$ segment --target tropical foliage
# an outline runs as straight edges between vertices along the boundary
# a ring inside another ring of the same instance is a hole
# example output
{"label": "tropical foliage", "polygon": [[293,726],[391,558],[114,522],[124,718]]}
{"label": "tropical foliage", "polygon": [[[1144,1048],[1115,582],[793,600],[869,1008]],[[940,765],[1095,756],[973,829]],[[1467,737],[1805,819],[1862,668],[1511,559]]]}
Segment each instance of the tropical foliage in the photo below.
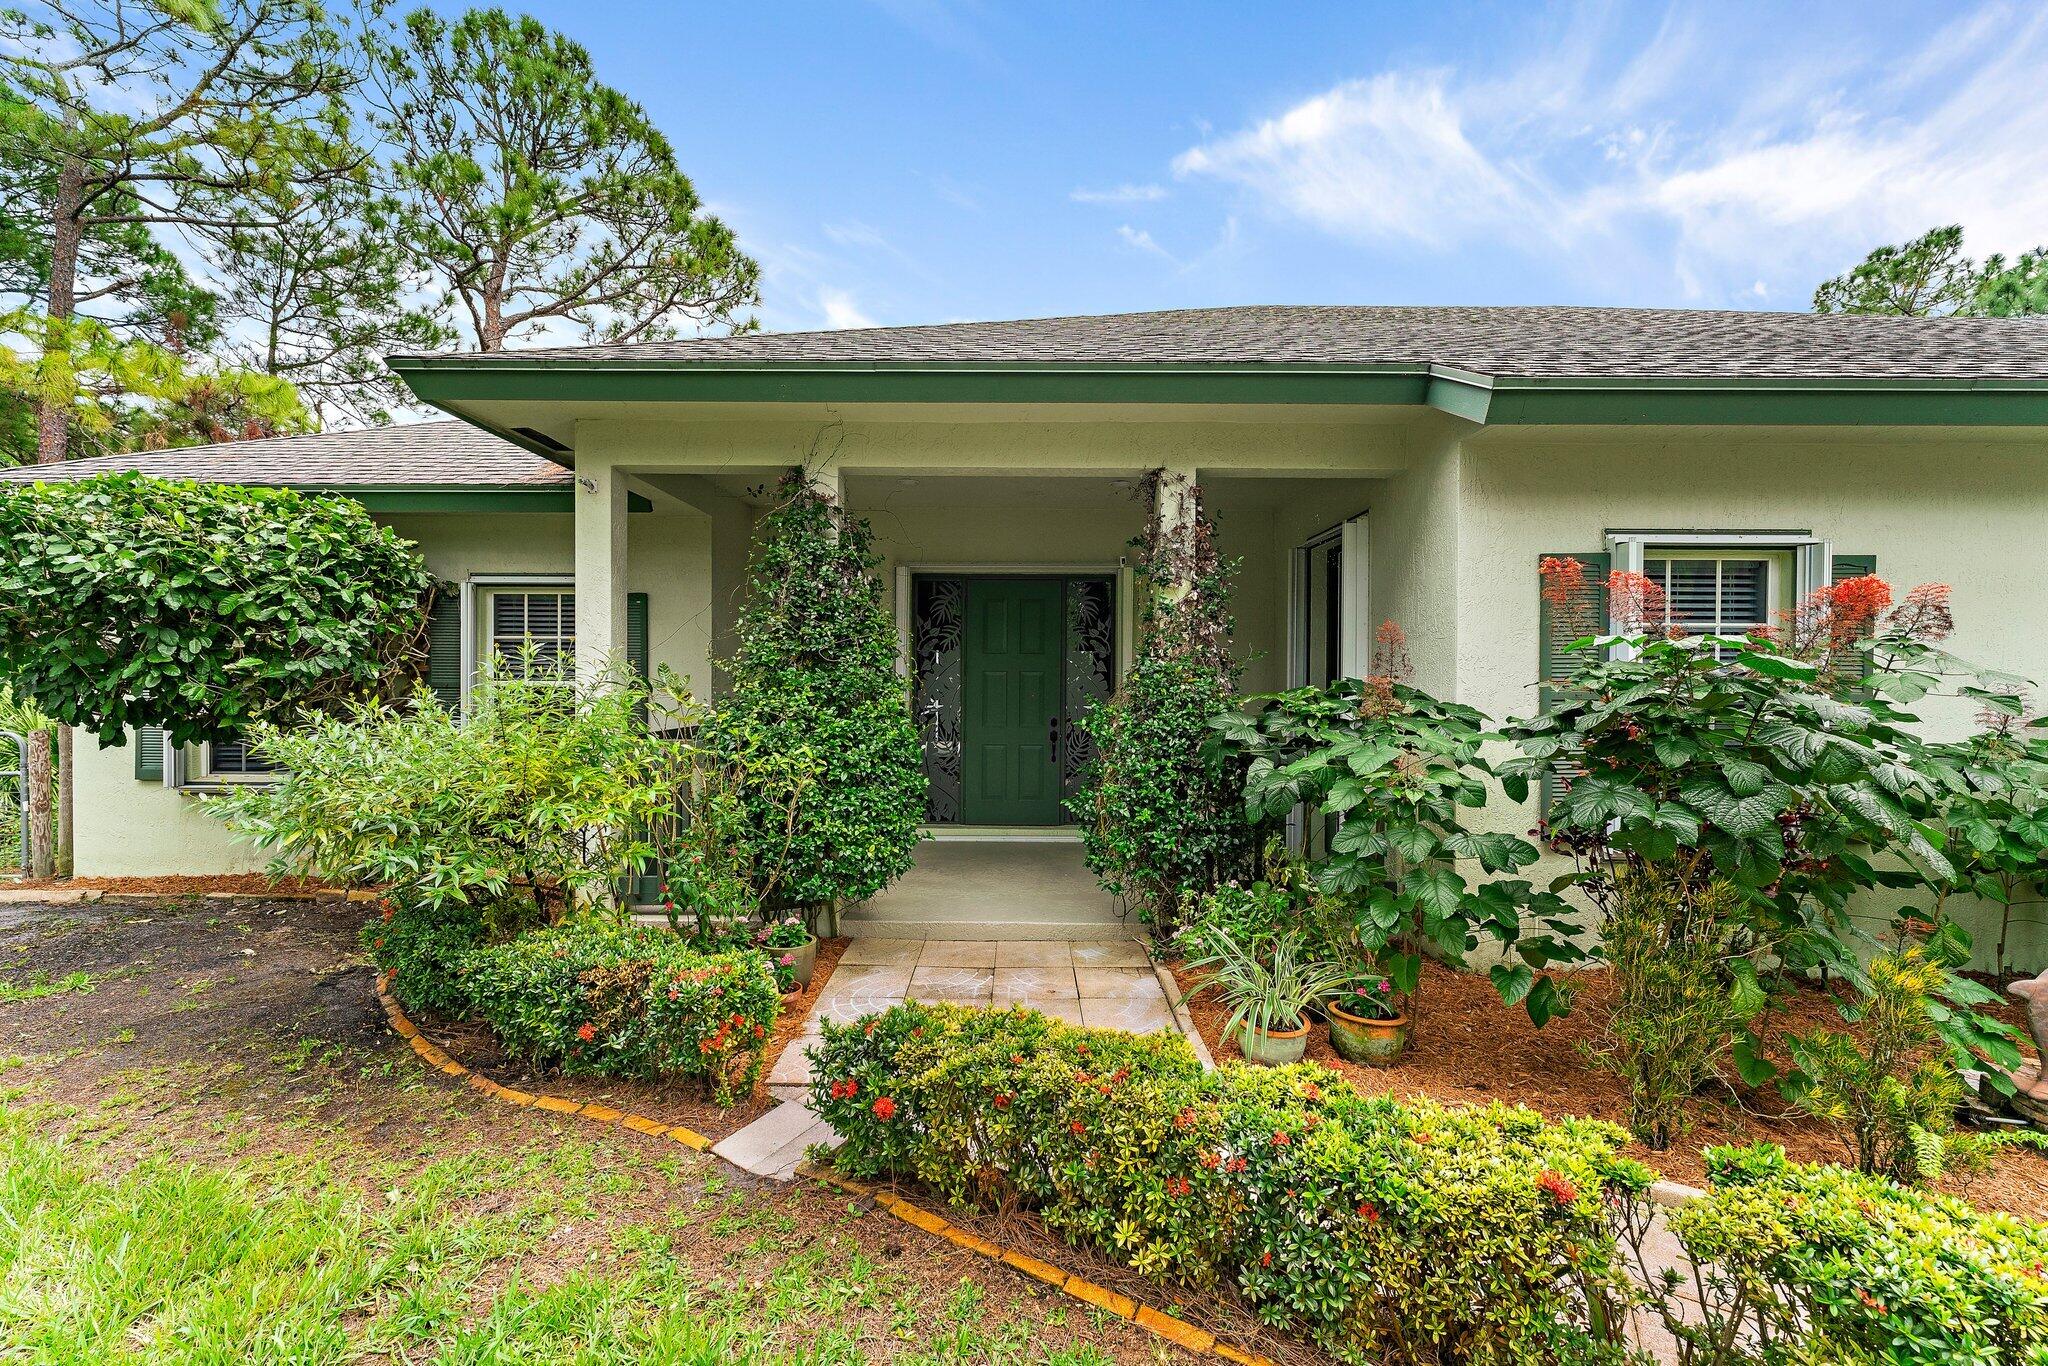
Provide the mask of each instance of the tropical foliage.
{"label": "tropical foliage", "polygon": [[[1563,933],[1570,908],[1554,894],[1538,891],[1526,880],[1503,877],[1537,861],[1538,850],[1518,835],[1467,828],[1465,815],[1486,805],[1494,769],[1482,752],[1488,719],[1471,707],[1441,701],[1405,683],[1398,627],[1382,626],[1378,662],[1371,676],[1250,699],[1246,706],[1213,720],[1232,766],[1242,771],[1246,817],[1269,828],[1301,805],[1310,819],[1335,818],[1338,823],[1314,875],[1320,890],[1347,908],[1349,959],[1386,975],[1404,998],[1416,992],[1425,954],[1457,964],[1484,939],[1512,947],[1530,922]],[[1549,976],[1539,978],[1528,962],[1496,968],[1493,979],[1505,1000],[1522,1003],[1540,1024],[1564,1002]],[[1531,946],[1528,957],[1538,968],[1546,961],[1541,946]],[[1460,865],[1487,875],[1470,880]]]}
{"label": "tropical foliage", "polygon": [[[1576,865],[1557,884],[1586,894],[1604,918],[1613,915],[1620,874],[1654,871],[1687,899],[1724,886],[1734,891],[1726,986],[1758,1009],[1764,1001],[1754,964],[1765,958],[1792,974],[1818,968],[1866,985],[1848,905],[1859,893],[1946,885],[1956,872],[1923,814],[1962,783],[1951,761],[1923,738],[1908,705],[1947,684],[1991,707],[2016,707],[2010,680],[1972,670],[1937,647],[1950,627],[1946,588],[1925,585],[1894,607],[1889,586],[1871,576],[1820,589],[1782,626],[1741,637],[1673,637],[1665,632],[1660,589],[1641,575],[1616,574],[1607,585],[1620,636],[1588,634],[1571,647],[1576,663],[1553,687],[1558,697],[1549,713],[1505,727],[1526,756],[1501,766],[1509,795],[1521,795],[1540,775],[1563,774],[1550,802],[1542,833]],[[2003,1027],[1970,1009],[1940,1021],[1952,1046],[2009,1068],[2019,1060]],[[1561,622],[1585,601],[1578,561],[1546,561],[1546,593]],[[1600,955],[1600,947],[1556,934],[1517,945],[1550,961]],[[1753,1033],[1741,1033],[1733,1057],[1748,1081],[1762,1081],[1773,1073]]]}
{"label": "tropical foliage", "polygon": [[348,499],[116,474],[69,482],[16,486],[0,496],[0,670],[19,697],[61,723],[91,729],[103,744],[123,744],[130,727],[162,726],[174,745],[222,736],[385,689],[416,668],[431,580],[415,548]]}

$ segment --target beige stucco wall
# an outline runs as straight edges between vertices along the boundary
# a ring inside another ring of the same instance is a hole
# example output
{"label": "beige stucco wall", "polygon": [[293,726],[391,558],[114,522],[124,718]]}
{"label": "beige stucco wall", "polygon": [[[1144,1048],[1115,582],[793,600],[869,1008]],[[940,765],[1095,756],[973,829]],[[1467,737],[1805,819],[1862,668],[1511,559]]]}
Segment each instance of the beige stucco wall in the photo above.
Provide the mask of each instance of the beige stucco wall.
{"label": "beige stucco wall", "polygon": [[[76,757],[78,825],[74,868],[81,877],[253,871],[265,863],[261,852],[230,838],[224,826],[202,811],[200,797],[134,778],[133,746],[102,750],[82,735]],[[649,593],[650,661],[668,664],[696,680],[707,679],[710,644],[710,522],[699,513],[673,510],[631,515],[629,590]],[[480,574],[566,574],[572,570],[572,530],[568,514],[469,515],[409,514],[380,518],[421,546],[431,571],[448,582]]]}

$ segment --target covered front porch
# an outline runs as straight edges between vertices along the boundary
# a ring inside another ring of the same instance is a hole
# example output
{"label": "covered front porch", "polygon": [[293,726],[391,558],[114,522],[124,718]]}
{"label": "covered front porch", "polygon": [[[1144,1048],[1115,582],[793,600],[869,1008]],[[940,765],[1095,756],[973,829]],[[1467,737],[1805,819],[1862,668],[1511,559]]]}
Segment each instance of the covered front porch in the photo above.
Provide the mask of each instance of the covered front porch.
{"label": "covered front porch", "polygon": [[[641,611],[654,637],[642,648],[662,659],[665,632],[684,618],[711,643],[698,689],[716,699],[747,584],[747,554],[755,522],[792,466],[873,529],[879,582],[897,628],[898,660],[923,745],[929,790],[926,832],[913,871],[867,902],[844,910],[844,930],[902,938],[1090,940],[1121,924],[1121,909],[1083,864],[1076,803],[1094,750],[1083,719],[1117,689],[1134,658],[1142,609],[1130,545],[1151,518],[1188,518],[1196,489],[1225,556],[1237,561],[1234,645],[1248,691],[1268,690],[1362,671],[1372,632],[1367,514],[1384,499],[1398,504],[1399,468],[1360,474],[1357,444],[1257,422],[1214,464],[1187,459],[1146,466],[1109,444],[1101,427],[1048,424],[1042,448],[1018,450],[1014,427],[957,429],[950,448],[921,422],[891,433],[889,441],[809,430],[788,464],[719,462],[666,445],[656,454],[648,432],[618,442],[579,440],[576,533],[576,618],[580,660],[603,659],[590,642],[625,644],[624,560],[642,522],[630,507],[696,514],[708,523],[701,573],[673,585],[682,602]],[[1216,441],[1213,427],[1184,430],[1190,445]],[[1293,463],[1281,464],[1263,444],[1278,441]],[[1003,452],[976,449],[1000,434]],[[761,427],[747,427],[747,444],[760,445]],[[1157,432],[1135,445],[1158,448]]]}

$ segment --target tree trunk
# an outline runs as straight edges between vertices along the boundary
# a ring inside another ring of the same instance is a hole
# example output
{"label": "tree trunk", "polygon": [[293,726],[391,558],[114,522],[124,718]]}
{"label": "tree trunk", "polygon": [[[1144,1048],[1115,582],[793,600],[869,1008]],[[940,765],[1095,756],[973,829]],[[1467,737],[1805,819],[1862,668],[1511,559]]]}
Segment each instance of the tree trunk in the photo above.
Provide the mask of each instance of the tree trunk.
{"label": "tree trunk", "polygon": [[[76,308],[76,280],[83,229],[81,221],[84,200],[83,169],[75,158],[68,158],[59,172],[52,209],[50,270],[43,348],[44,356],[69,353],[68,328]],[[48,746],[46,738],[31,744],[39,757],[42,779],[31,783],[28,819],[31,836],[30,861],[38,876],[49,876],[60,864],[68,872],[75,819],[72,778],[72,735],[69,727],[62,727],[58,736],[59,768],[56,818],[52,820]],[[58,464],[68,457],[69,397],[46,385],[37,402],[37,464]]]}
{"label": "tree trunk", "polygon": [[74,760],[75,730],[69,726],[60,726],[57,731],[57,798],[56,839],[53,862],[57,873],[65,877],[73,876],[75,843]]}
{"label": "tree trunk", "polygon": [[51,805],[49,799],[51,780],[51,762],[48,730],[37,730],[26,733],[23,760],[28,797],[25,815],[29,837],[29,875],[34,878],[48,878],[54,873]]}

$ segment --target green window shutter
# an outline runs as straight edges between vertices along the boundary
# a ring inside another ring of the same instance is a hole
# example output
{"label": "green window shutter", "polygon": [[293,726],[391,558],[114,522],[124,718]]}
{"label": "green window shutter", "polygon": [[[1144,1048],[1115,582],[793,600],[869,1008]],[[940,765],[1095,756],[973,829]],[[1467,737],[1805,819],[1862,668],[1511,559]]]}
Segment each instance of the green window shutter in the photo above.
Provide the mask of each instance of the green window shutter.
{"label": "green window shutter", "polygon": [[650,677],[649,642],[649,599],[646,593],[628,593],[626,601],[626,651],[629,664],[643,681]]}
{"label": "green window shutter", "polygon": [[[1585,635],[1604,633],[1608,628],[1609,604],[1606,584],[1612,561],[1608,552],[1554,552],[1538,558],[1579,560],[1585,571],[1585,593],[1581,602],[1571,605],[1568,614],[1540,594],[1543,585],[1539,571],[1539,697],[1542,710],[1549,711],[1558,697],[1551,683],[1569,673],[1575,658],[1567,647]],[[1546,812],[1557,789],[1580,770],[1570,760],[1558,759],[1546,771],[1541,788],[1541,809]]]}
{"label": "green window shutter", "polygon": [[[1877,560],[1875,555],[1863,554],[1857,555],[1837,554],[1832,556],[1830,584],[1838,584],[1847,579],[1876,573]],[[1875,660],[1867,658],[1857,681],[1868,678],[1875,666]]]}
{"label": "green window shutter", "polygon": [[[643,682],[651,678],[649,652],[649,601],[646,593],[628,593],[626,603],[626,652],[629,665]],[[640,722],[645,723],[648,719],[646,706],[638,708]]]}
{"label": "green window shutter", "polygon": [[165,733],[161,728],[144,726],[136,730],[135,776],[138,781],[162,782],[164,778],[164,747]]}
{"label": "green window shutter", "polygon": [[436,591],[428,619],[428,652],[426,682],[444,707],[452,714],[459,715],[463,701],[461,596],[458,590],[445,586]]}

